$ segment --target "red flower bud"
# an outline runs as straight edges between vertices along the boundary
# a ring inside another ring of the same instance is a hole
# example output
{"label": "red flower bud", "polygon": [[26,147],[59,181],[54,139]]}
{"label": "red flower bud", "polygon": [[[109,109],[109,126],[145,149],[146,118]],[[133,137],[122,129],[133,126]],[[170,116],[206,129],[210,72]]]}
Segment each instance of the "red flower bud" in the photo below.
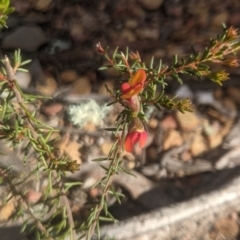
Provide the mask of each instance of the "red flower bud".
{"label": "red flower bud", "polygon": [[144,128],[144,127],[140,119],[136,117],[137,118],[133,118],[132,122],[131,122],[129,127],[129,131],[126,136],[124,144],[124,149],[128,152],[132,152],[134,145],[139,142],[139,147],[142,148],[145,146],[147,139],[148,134],[147,133]]}

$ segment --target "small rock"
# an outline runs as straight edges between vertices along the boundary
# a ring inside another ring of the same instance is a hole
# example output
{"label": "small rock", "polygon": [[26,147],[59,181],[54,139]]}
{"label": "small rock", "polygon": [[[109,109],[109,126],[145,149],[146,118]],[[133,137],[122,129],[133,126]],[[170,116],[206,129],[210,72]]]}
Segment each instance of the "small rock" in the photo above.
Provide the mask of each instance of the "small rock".
{"label": "small rock", "polygon": [[17,206],[16,198],[12,198],[12,199],[7,202],[7,203],[2,206],[1,205],[0,212],[0,222],[2,222],[8,220],[9,218],[13,213],[15,209],[16,204]]}
{"label": "small rock", "polygon": [[46,75],[45,81],[44,84],[45,85],[37,83],[36,89],[37,91],[45,96],[51,96],[56,92],[57,88],[57,84],[55,80],[51,75],[47,74]]}
{"label": "small rock", "polygon": [[54,0],[34,0],[33,2],[32,0],[33,6],[34,8],[39,11],[45,11],[49,10],[50,6],[53,1]]}
{"label": "small rock", "polygon": [[72,93],[73,94],[75,94],[82,95],[91,93],[92,87],[90,82],[88,78],[84,77],[82,77],[78,78],[75,82],[73,82],[72,88],[73,86]]}
{"label": "small rock", "polygon": [[159,123],[159,122],[156,118],[153,118],[149,119],[148,123],[148,127],[152,129],[156,129],[158,127]]}
{"label": "small rock", "polygon": [[189,131],[193,130],[200,126],[201,122],[201,121],[195,114],[195,113],[190,112],[186,112],[183,114],[177,110],[176,117],[182,130]]}
{"label": "small rock", "polygon": [[31,76],[29,72],[27,72],[17,71],[15,75],[16,80],[21,88],[23,89],[27,89],[28,88],[31,81]]}
{"label": "small rock", "polygon": [[126,164],[127,169],[130,169],[131,170],[135,168],[136,166],[136,162],[132,161],[128,161]]}
{"label": "small rock", "polygon": [[50,117],[54,116],[61,111],[62,111],[63,107],[63,104],[59,102],[55,102],[42,106],[41,111],[44,114]]}
{"label": "small rock", "polygon": [[171,130],[164,136],[163,143],[163,150],[167,150],[173,147],[181,146],[183,144],[183,140],[179,132],[175,130]]}
{"label": "small rock", "polygon": [[97,130],[97,126],[94,122],[90,121],[85,121],[87,122],[83,123],[82,128],[83,131],[90,132],[96,132]]}
{"label": "small rock", "polygon": [[127,19],[125,23],[125,27],[130,29],[134,29],[137,28],[138,24],[138,21],[135,19]]}
{"label": "small rock", "polygon": [[218,27],[222,25],[222,24],[227,22],[228,18],[228,12],[226,11],[222,11],[224,12],[217,13],[212,19],[211,25],[214,26]]}
{"label": "small rock", "polygon": [[72,39],[76,42],[81,42],[85,40],[86,38],[84,29],[82,25],[79,24],[81,23],[73,23],[72,25],[71,23],[70,30],[70,34]]}
{"label": "small rock", "polygon": [[159,38],[160,32],[159,28],[154,28],[144,27],[146,28],[141,28],[137,29],[136,34],[140,39],[145,39],[145,38],[153,40],[157,40]]}
{"label": "small rock", "polygon": [[62,121],[62,119],[58,118],[60,117],[56,115],[54,116],[53,116],[49,119],[46,121],[46,124],[51,127],[54,128],[56,128],[64,125]]}
{"label": "small rock", "polygon": [[[2,43],[2,47],[5,49],[17,49],[19,48],[24,51],[29,52],[33,52],[37,50],[41,45],[47,42],[47,38],[46,38],[45,34],[40,27],[36,27],[21,26],[10,33],[4,37]],[[26,38],[27,35],[27,40]]]}
{"label": "small rock", "polygon": [[163,1],[164,0],[138,0],[139,3],[147,10],[156,10],[162,5]]}
{"label": "small rock", "polygon": [[77,161],[78,164],[81,164],[82,162],[80,156],[81,158],[81,155],[79,151],[79,150],[81,146],[81,144],[75,141],[70,141],[65,148],[64,151],[69,157],[72,161]]}
{"label": "small rock", "polygon": [[212,135],[208,136],[208,140],[210,148],[215,148],[219,146],[223,141],[223,136],[220,134],[215,134],[217,135]]}
{"label": "small rock", "polygon": [[174,115],[167,115],[167,117],[166,115],[160,123],[161,128],[164,130],[175,129],[177,128],[177,124],[176,119],[172,116]]}
{"label": "small rock", "polygon": [[26,199],[28,203],[32,203],[33,204],[38,202],[42,196],[42,193],[40,192],[35,191],[31,189],[31,190],[28,191],[26,195]]}
{"label": "small rock", "polygon": [[207,149],[208,151],[208,147],[206,141],[202,135],[198,133],[198,134],[195,135],[193,139],[191,147],[190,146],[190,151],[194,157],[197,156],[202,153],[206,151]]}
{"label": "small rock", "polygon": [[192,155],[190,151],[189,150],[185,150],[181,155],[181,160],[185,162],[189,162],[192,158]]}
{"label": "small rock", "polygon": [[77,72],[75,70],[67,69],[69,70],[64,70],[60,75],[61,82],[66,83],[75,82],[73,81],[77,80],[78,76]]}
{"label": "small rock", "polygon": [[57,151],[56,152],[58,156],[62,157],[66,147],[68,144],[70,140],[69,134],[66,134],[61,137],[60,136],[58,137],[57,138],[54,142],[53,146],[55,147]]}

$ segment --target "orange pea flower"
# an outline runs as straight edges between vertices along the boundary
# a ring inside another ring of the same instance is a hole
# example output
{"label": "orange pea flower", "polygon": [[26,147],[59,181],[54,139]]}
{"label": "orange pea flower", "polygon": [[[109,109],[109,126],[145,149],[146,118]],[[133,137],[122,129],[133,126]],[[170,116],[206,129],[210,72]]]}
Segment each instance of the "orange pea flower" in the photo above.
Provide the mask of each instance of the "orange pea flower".
{"label": "orange pea flower", "polygon": [[147,139],[148,134],[147,134],[141,121],[139,118],[135,117],[132,121],[129,127],[129,131],[126,136],[124,144],[124,149],[128,152],[132,152],[133,148],[136,143],[139,143],[139,147],[142,148],[145,146]]}
{"label": "orange pea flower", "polygon": [[122,93],[123,93],[120,97],[123,99],[129,99],[134,96],[138,94],[143,90],[145,81],[146,79],[146,73],[144,69],[139,69],[131,78],[128,82],[122,84],[121,89]]}

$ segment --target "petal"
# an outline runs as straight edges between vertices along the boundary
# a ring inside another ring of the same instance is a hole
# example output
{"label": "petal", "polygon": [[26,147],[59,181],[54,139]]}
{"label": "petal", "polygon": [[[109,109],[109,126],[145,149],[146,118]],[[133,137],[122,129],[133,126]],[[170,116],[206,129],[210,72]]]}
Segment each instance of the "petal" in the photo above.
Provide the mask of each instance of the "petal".
{"label": "petal", "polygon": [[140,136],[139,132],[130,132],[132,133],[128,133],[125,139],[124,148],[127,152],[132,152],[133,146],[134,146],[136,142],[138,142]]}
{"label": "petal", "polygon": [[146,131],[144,131],[140,133],[139,144],[140,148],[143,148],[145,146],[147,139],[148,135]]}
{"label": "petal", "polygon": [[142,85],[137,85],[136,87],[129,89],[129,91],[124,93],[124,94],[120,96],[122,99],[128,99],[134,96],[135,95],[136,95],[142,91],[143,87]]}
{"label": "petal", "polygon": [[132,77],[129,81],[128,84],[129,82],[130,86],[134,87],[135,86],[138,84],[139,84],[143,85],[146,79],[146,73],[144,69],[139,69]]}
{"label": "petal", "polygon": [[121,92],[124,93],[125,93],[131,90],[131,86],[128,84],[130,83],[126,83],[126,82],[122,84],[121,87]]}

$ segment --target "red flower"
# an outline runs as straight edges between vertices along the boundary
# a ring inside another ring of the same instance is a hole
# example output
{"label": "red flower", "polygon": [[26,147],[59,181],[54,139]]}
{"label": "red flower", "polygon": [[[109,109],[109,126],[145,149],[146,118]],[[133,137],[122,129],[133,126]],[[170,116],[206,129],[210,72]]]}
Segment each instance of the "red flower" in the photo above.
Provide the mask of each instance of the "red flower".
{"label": "red flower", "polygon": [[146,73],[144,69],[139,69],[132,77],[128,82],[122,84],[121,89],[123,94],[120,97],[123,99],[129,99],[135,95],[139,94],[143,89],[144,88],[144,84],[146,79]]}
{"label": "red flower", "polygon": [[142,148],[143,148],[146,142],[147,138],[147,134],[145,130],[141,131],[137,131],[129,132],[126,137],[125,139],[124,148],[127,152],[132,152],[134,146],[138,141],[139,143],[139,147]]}
{"label": "red flower", "polygon": [[132,152],[134,145],[139,142],[139,147],[142,148],[143,148],[146,143],[147,137],[148,135],[144,128],[142,121],[138,118],[137,117],[133,118],[129,126],[128,132],[125,139],[124,145],[124,149],[128,152]]}

